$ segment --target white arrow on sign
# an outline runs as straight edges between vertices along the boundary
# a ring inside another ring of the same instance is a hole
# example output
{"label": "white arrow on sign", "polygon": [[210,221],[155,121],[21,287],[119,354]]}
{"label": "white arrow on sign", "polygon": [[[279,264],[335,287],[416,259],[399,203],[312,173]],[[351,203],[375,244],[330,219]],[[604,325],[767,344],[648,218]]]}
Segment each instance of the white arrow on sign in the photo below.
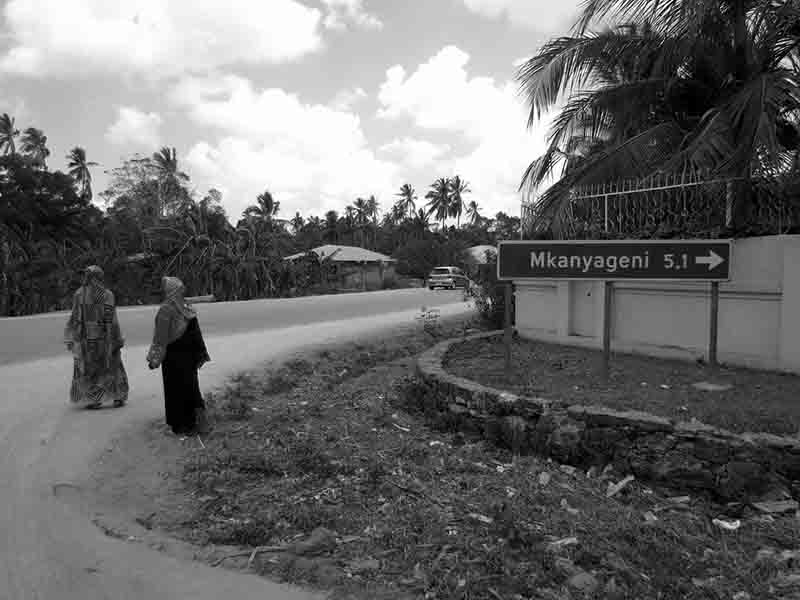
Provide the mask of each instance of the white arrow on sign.
{"label": "white arrow on sign", "polygon": [[707,264],[709,271],[714,269],[726,260],[720,256],[711,249],[709,256],[700,256],[695,258],[696,264]]}

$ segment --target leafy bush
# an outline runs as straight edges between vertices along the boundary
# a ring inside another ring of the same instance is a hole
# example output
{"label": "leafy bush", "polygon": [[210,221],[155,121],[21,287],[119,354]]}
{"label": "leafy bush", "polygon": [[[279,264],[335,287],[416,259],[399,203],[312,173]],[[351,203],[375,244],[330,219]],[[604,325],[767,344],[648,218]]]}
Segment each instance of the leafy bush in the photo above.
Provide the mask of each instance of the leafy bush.
{"label": "leafy bush", "polygon": [[[487,256],[488,263],[477,266],[475,270],[475,299],[479,314],[486,325],[493,329],[499,329],[504,327],[505,304],[505,289],[506,283],[497,280],[497,257],[495,252],[488,251]],[[511,314],[511,323],[515,323],[515,307],[512,299]]]}

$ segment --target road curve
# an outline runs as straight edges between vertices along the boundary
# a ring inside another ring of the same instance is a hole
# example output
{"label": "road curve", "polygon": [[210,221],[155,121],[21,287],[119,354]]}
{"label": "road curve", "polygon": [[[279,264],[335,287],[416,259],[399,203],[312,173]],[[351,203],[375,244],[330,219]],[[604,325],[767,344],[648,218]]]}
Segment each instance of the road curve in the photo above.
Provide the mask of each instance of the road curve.
{"label": "road curve", "polygon": [[[210,335],[240,333],[301,323],[311,323],[375,315],[405,310],[418,309],[422,306],[458,301],[462,293],[457,291],[431,291],[424,288],[407,289],[285,299],[274,299],[216,303],[201,303],[196,305],[204,332]],[[63,355],[63,328],[68,317],[67,313],[60,312],[20,317],[0,318],[0,365]],[[122,329],[128,347],[148,343],[157,306],[138,307],[123,307],[118,311]]]}
{"label": "road curve", "polygon": [[[74,410],[66,404],[72,357],[63,352],[53,357],[46,334],[24,348],[43,348],[44,358],[0,366],[0,545],[0,600],[148,600],[167,599],[217,600],[222,599],[299,600],[315,598],[307,592],[271,583],[258,577],[181,561],[136,543],[129,543],[105,535],[77,509],[53,496],[54,484],[85,481],[87,464],[108,445],[117,429],[150,421],[163,413],[160,377],[144,366],[145,344],[131,345],[130,340],[146,341],[149,337],[154,308],[123,311],[123,325],[129,344],[123,353],[131,384],[130,404],[124,409],[92,412]],[[443,316],[467,313],[470,308],[455,295],[405,291],[382,294],[322,297],[297,301],[296,307],[285,302],[202,305],[198,306],[213,361],[201,370],[201,386],[207,390],[224,382],[226,376],[305,349],[418,326],[414,320],[421,303],[441,307]],[[58,339],[64,316],[39,317]],[[7,357],[15,353],[7,348],[20,340],[7,337],[0,322],[0,346]],[[397,312],[396,306],[404,304],[412,310]],[[253,327],[254,321],[266,326]]]}

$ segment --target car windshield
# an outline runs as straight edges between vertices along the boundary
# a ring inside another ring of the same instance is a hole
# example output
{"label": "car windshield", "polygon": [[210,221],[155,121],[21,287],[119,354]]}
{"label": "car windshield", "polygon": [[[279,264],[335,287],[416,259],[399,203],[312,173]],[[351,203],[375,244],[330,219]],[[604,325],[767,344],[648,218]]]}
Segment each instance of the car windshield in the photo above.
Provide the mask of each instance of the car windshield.
{"label": "car windshield", "polygon": [[434,275],[449,275],[451,271],[447,268],[435,268],[432,273]]}

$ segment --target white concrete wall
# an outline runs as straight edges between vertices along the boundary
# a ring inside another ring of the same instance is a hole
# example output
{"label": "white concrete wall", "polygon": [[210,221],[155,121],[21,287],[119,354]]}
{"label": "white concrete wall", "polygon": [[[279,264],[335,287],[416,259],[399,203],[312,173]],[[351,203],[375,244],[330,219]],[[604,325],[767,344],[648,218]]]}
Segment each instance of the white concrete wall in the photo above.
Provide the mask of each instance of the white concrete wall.
{"label": "white concrete wall", "polygon": [[[718,358],[722,363],[800,373],[800,235],[742,239],[733,242],[731,282],[720,284],[718,334]],[[612,350],[689,359],[707,358],[710,316],[710,283],[614,282],[611,315]],[[561,282],[544,280],[536,283],[516,282],[517,328],[523,337],[597,348],[601,347],[604,292],[603,282]]]}

